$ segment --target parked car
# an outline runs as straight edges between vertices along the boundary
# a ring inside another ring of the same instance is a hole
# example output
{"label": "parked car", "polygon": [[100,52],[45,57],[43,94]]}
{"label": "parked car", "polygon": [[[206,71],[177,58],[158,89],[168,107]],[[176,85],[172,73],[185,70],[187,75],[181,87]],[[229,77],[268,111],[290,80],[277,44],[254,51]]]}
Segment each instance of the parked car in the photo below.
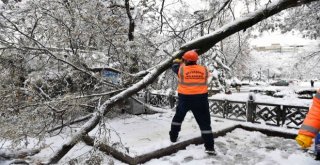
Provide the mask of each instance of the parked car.
{"label": "parked car", "polygon": [[285,80],[280,80],[276,81],[272,83],[270,83],[270,85],[275,86],[289,86],[289,82],[288,82]]}
{"label": "parked car", "polygon": [[240,80],[235,77],[234,77],[231,79],[230,86],[236,88],[237,87],[241,87],[242,84]]}
{"label": "parked car", "polygon": [[234,88],[235,88],[239,86],[241,87],[242,86],[241,82],[231,82],[230,86]]}

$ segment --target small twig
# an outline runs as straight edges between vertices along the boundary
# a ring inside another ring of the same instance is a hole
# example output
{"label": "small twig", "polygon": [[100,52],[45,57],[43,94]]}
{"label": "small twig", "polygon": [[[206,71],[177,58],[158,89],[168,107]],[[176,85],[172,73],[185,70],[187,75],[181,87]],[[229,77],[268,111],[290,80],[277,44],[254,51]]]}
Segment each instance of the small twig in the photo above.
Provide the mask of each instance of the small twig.
{"label": "small twig", "polygon": [[84,116],[74,120],[70,122],[64,123],[64,124],[51,129],[46,132],[49,133],[50,133],[54,131],[62,128],[68,125],[70,125],[84,121],[85,121],[91,118],[92,116],[92,114],[90,114],[85,116]]}
{"label": "small twig", "polygon": [[165,0],[162,0],[162,3],[160,11],[160,24],[161,22],[160,29],[160,34],[162,32],[163,24],[163,13]]}

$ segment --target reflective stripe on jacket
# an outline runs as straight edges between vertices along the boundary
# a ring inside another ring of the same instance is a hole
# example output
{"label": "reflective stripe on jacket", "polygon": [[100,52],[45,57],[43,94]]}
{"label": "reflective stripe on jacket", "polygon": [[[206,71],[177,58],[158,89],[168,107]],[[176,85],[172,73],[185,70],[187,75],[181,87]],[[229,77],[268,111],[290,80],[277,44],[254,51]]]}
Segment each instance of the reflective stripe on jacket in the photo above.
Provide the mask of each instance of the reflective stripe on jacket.
{"label": "reflective stripe on jacket", "polygon": [[299,134],[308,135],[306,136],[314,137],[317,135],[320,129],[320,94],[318,91],[316,95],[313,99],[313,102],[311,107],[308,112],[300,129],[299,130]]}
{"label": "reflective stripe on jacket", "polygon": [[208,92],[207,80],[208,78],[208,72],[206,68],[206,67],[198,65],[192,65],[184,66],[186,65],[181,65],[178,72],[178,93],[188,95],[200,94],[204,94]]}

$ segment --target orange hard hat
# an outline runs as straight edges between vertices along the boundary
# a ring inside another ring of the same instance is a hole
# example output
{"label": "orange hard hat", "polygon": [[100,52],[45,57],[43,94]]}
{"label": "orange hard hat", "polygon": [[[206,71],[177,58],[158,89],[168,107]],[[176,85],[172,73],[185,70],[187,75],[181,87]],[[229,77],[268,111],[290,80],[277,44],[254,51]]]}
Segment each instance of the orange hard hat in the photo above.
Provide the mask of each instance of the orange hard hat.
{"label": "orange hard hat", "polygon": [[183,56],[181,57],[185,60],[190,61],[197,61],[198,59],[198,53],[192,50],[190,51],[185,52]]}

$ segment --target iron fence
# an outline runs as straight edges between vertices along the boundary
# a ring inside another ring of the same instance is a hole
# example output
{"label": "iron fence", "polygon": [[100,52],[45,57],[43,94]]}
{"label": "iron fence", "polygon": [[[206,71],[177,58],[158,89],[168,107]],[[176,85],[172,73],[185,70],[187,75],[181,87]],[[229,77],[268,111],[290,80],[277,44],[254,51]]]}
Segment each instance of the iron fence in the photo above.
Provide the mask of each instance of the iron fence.
{"label": "iron fence", "polygon": [[[292,128],[299,128],[307,114],[309,107],[304,106],[300,106],[284,105],[256,102],[252,100],[244,101],[236,101],[228,100],[210,99],[209,97],[209,108],[212,116],[234,120],[242,121],[246,121],[256,123],[265,123],[263,124],[278,126]],[[173,108],[177,101],[177,96],[160,94],[149,93],[146,102],[154,106],[159,107]]]}
{"label": "iron fence", "polygon": [[284,105],[256,102],[248,100],[247,102],[235,101],[225,100],[209,99],[210,110],[213,116],[235,120],[245,121],[257,123],[263,123],[268,125],[272,125],[293,128],[300,128],[301,125],[308,112],[309,108],[310,107],[300,106]]}

